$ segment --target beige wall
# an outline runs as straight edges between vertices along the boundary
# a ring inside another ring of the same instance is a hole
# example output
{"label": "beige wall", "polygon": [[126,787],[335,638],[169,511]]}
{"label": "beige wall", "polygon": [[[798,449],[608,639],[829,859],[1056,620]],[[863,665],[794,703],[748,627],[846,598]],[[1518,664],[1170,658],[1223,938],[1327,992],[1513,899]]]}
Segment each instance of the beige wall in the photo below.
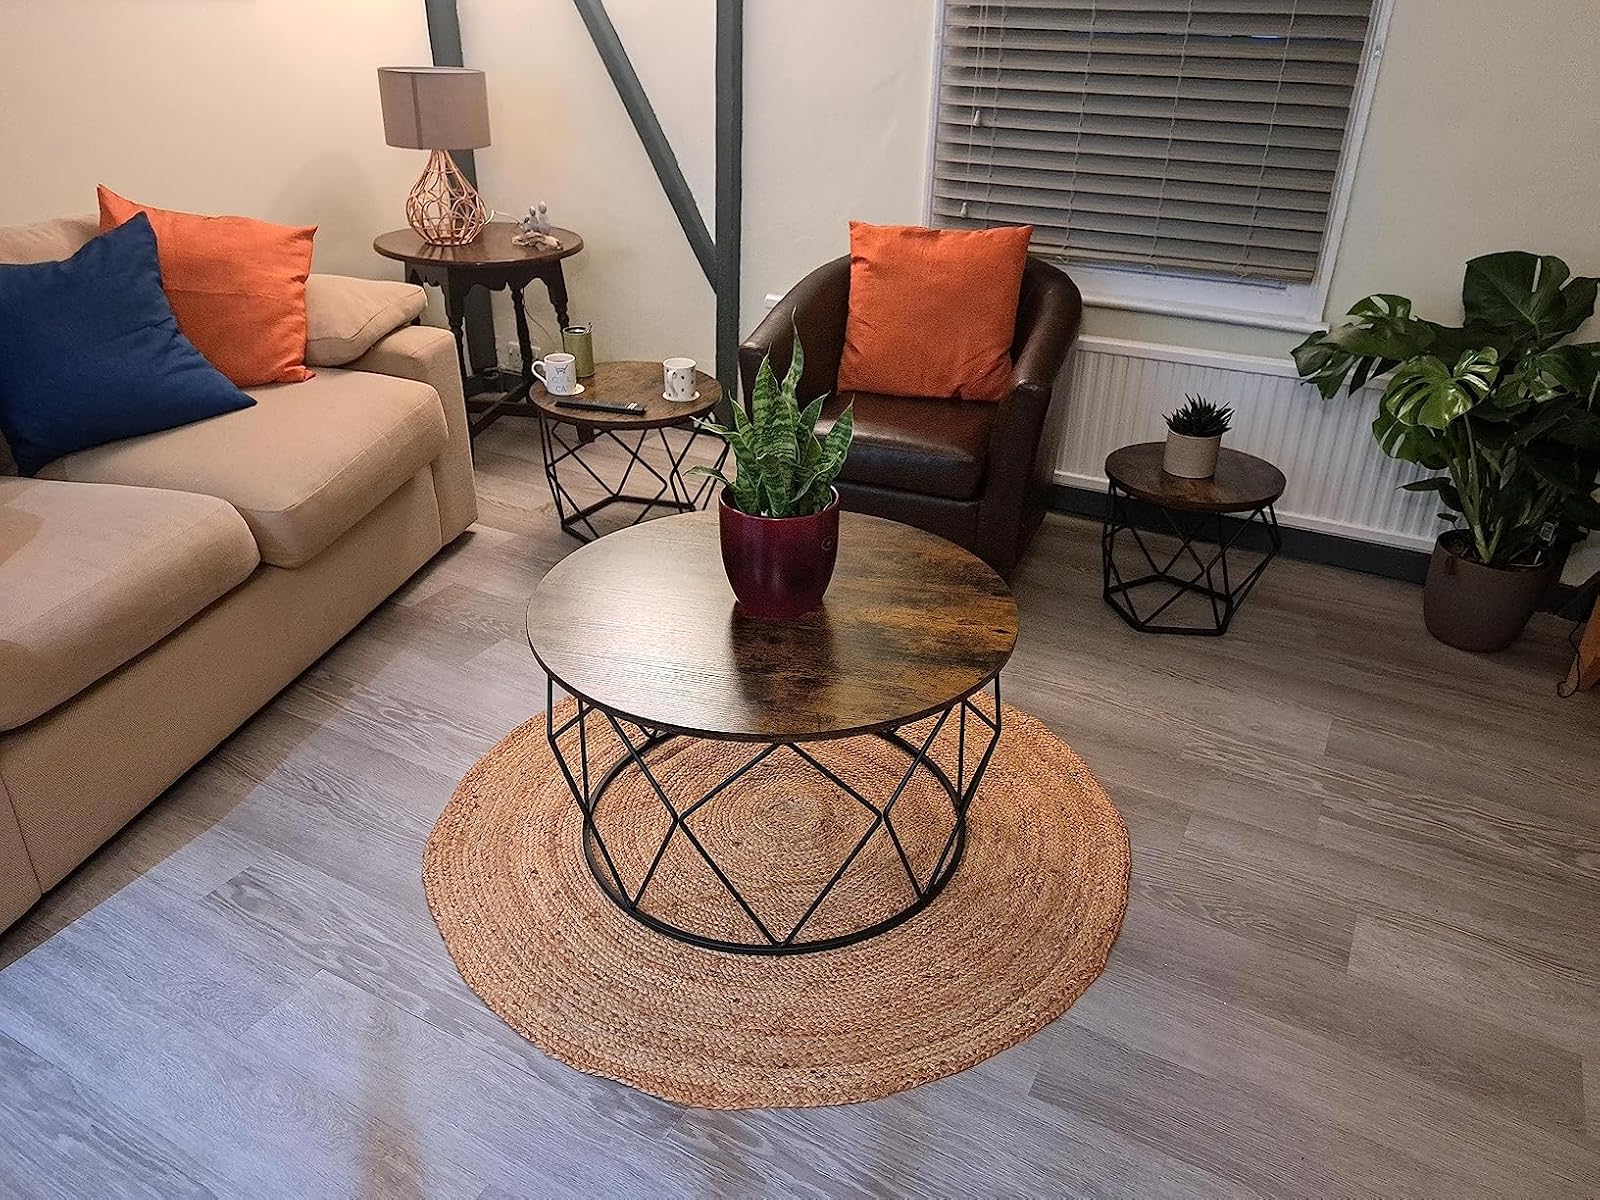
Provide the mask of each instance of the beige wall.
{"label": "beige wall", "polygon": [[418,153],[385,147],[376,96],[375,66],[429,60],[422,0],[4,0],[0,29],[0,159],[8,165],[0,196],[0,223],[11,224],[95,209],[94,185],[102,182],[140,202],[188,210],[242,213],[285,222],[319,224],[315,259],[320,270],[375,275],[386,273],[369,248],[374,234],[403,224],[403,197],[422,165]]}
{"label": "beige wall", "polygon": [[[420,166],[418,154],[384,147],[371,72],[379,64],[427,61],[422,0],[182,0],[10,2],[0,49],[0,148],[15,169],[0,192],[0,220],[7,223],[89,208],[98,180],[150,203],[319,223],[319,267],[385,274],[367,248],[372,233],[399,223],[399,200]],[[1600,75],[1592,67],[1600,36],[1590,0],[1514,5],[1498,0],[1398,0],[1336,269],[1331,313],[1372,290],[1397,290],[1445,318],[1453,313],[1464,258],[1511,245],[1561,253],[1579,270],[1600,271],[1600,234],[1591,213],[1600,173]],[[849,217],[913,222],[922,211],[936,5],[930,0],[814,0],[747,5],[744,326],[759,318],[762,298],[842,248]],[[478,157],[489,202],[511,211],[541,198],[588,239],[589,251],[571,264],[575,311],[597,320],[606,353],[652,355],[683,349],[709,356],[712,300],[570,0],[459,0],[468,60],[489,72],[495,143]],[[709,221],[713,170],[710,1],[610,0],[609,6]],[[1223,350],[1282,355],[1294,335],[1102,310],[1090,315],[1090,332]]]}
{"label": "beige wall", "polygon": [[[373,78],[375,66],[429,60],[422,0],[7,0],[0,49],[0,149],[12,169],[0,194],[0,224],[89,209],[99,180],[147,203],[319,224],[318,268],[380,276],[397,272],[369,252],[372,234],[400,224],[400,201],[420,167],[420,154],[384,147]],[[1330,314],[1373,290],[1398,291],[1441,320],[1455,317],[1462,261],[1475,254],[1514,246],[1561,254],[1576,270],[1600,273],[1600,231],[1592,213],[1600,179],[1600,29],[1591,0],[1397,0],[1335,274]],[[922,215],[936,11],[934,0],[759,0],[747,5],[743,329],[760,319],[764,294],[783,291],[806,269],[844,250],[848,218],[916,222]],[[712,297],[570,0],[459,0],[467,61],[488,70],[495,143],[478,157],[489,203],[513,213],[540,198],[589,245],[569,268],[574,315],[594,320],[602,356],[712,355]],[[712,220],[712,1],[610,0],[608,5],[710,224]],[[1087,317],[1087,332],[1199,348],[1282,357],[1296,335],[1097,309]],[[541,297],[531,311],[547,330],[554,322]]]}
{"label": "beige wall", "polygon": [[[489,73],[495,146],[480,155],[480,181],[491,204],[516,213],[540,198],[549,203],[554,220],[584,233],[586,249],[567,269],[573,316],[595,320],[597,352],[605,356],[658,357],[681,352],[712,362],[714,299],[571,0],[459,0],[466,58]],[[935,9],[927,0],[812,0],[805,4],[752,3],[746,6],[744,216],[742,329],[759,321],[766,292],[782,292],[814,265],[846,251],[849,218],[917,223],[922,216]],[[713,4],[608,0],[607,7],[700,205],[707,227],[714,230]],[[530,308],[548,347],[553,316],[541,295]],[[509,320],[501,319],[500,340],[509,337]]]}

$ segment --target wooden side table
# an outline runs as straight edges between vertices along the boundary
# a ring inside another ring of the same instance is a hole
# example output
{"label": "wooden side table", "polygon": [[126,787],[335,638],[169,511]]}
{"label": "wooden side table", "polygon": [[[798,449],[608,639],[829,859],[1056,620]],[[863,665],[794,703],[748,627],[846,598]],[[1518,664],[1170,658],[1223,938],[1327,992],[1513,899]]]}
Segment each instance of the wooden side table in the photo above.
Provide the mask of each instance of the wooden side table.
{"label": "wooden side table", "polygon": [[[1287,485],[1282,471],[1262,458],[1223,448],[1213,478],[1200,480],[1175,477],[1162,470],[1163,443],[1151,442],[1120,448],[1107,457],[1108,497],[1102,543],[1104,599],[1132,627],[1142,632],[1210,636],[1225,634],[1242,603],[1283,545],[1274,505]],[[1187,594],[1209,601],[1210,624],[1161,623],[1160,618]],[[1136,521],[1140,502],[1159,515],[1158,529],[1179,539],[1176,552],[1155,552]],[[1253,551],[1259,559],[1235,582],[1228,556],[1234,550]],[[1128,556],[1135,564],[1133,575],[1124,575],[1117,550],[1124,539],[1132,542],[1138,553]],[[1195,548],[1196,540],[1214,545]]]}
{"label": "wooden side table", "polygon": [[[532,346],[525,309],[524,289],[536,279],[545,285],[560,326],[569,324],[568,297],[561,261],[583,250],[583,238],[571,230],[553,229],[563,249],[548,250],[517,246],[511,241],[518,228],[511,222],[489,222],[475,241],[458,247],[427,244],[410,228],[382,234],[372,243],[377,254],[406,264],[407,281],[441,288],[448,319],[457,344],[459,362],[474,436],[502,415],[535,415],[527,397],[532,383]],[[510,291],[522,361],[521,379],[509,390],[504,389],[500,375],[475,375],[469,370],[464,339],[466,298],[472,287]]]}
{"label": "wooden side table", "polygon": [[[563,531],[585,543],[602,535],[590,518],[618,502],[640,506],[631,524],[637,524],[658,509],[679,512],[695,511],[713,494],[713,480],[704,477],[693,486],[682,475],[689,453],[702,434],[692,423],[710,412],[722,399],[719,381],[704,372],[696,372],[697,399],[682,404],[663,396],[662,363],[653,361],[598,362],[581,395],[566,397],[552,396],[535,380],[530,392],[530,403],[538,415],[543,466]],[[601,491],[600,499],[581,505],[562,478],[562,464],[581,473]],[[620,448],[626,457],[607,476],[586,447],[611,444]],[[642,411],[633,414],[596,411],[562,405],[562,400],[619,404],[638,403]],[[627,491],[631,478],[658,485],[653,495]],[[688,437],[676,451],[666,436],[669,428],[687,429]],[[729,451],[724,443],[714,464],[720,469]]]}

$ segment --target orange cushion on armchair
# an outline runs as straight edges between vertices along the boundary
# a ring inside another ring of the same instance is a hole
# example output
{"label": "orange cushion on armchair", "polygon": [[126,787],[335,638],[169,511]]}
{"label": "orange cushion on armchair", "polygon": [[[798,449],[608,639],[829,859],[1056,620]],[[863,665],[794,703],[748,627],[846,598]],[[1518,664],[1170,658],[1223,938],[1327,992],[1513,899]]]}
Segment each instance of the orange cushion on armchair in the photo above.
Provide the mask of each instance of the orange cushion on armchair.
{"label": "orange cushion on armchair", "polygon": [[1013,367],[1010,356],[1021,286],[1032,226],[1004,227],[974,231],[936,230],[911,226],[881,226],[850,222],[851,258],[849,305],[838,389],[891,395],[997,401],[1010,393]]}
{"label": "orange cushion on armchair", "polygon": [[199,215],[141,206],[101,186],[98,190],[101,230],[118,227],[139,212],[146,213],[155,232],[162,284],[182,332],[208,361],[239,387],[304,381],[313,375],[305,366],[307,338],[306,283],[310,270],[315,227],[288,227],[244,217]]}

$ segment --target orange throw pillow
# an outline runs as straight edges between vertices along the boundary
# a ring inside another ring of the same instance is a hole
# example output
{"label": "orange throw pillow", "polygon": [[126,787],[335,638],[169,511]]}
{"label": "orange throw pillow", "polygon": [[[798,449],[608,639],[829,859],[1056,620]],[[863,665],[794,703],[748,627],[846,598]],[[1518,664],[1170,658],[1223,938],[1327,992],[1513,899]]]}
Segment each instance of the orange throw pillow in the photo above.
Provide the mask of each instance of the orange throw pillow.
{"label": "orange throw pillow", "polygon": [[894,395],[998,401],[1010,394],[1013,372],[1010,353],[1032,226],[1004,227],[975,231],[936,230],[912,226],[879,226],[850,222],[851,262],[849,308],[838,382],[839,391],[867,391]]}
{"label": "orange throw pillow", "polygon": [[306,282],[310,270],[315,227],[289,227],[237,216],[204,216],[137,205],[100,185],[98,192],[101,230],[111,230],[144,211],[154,229],[163,285],[181,330],[207,360],[239,387],[305,381],[313,375],[304,365],[307,341]]}

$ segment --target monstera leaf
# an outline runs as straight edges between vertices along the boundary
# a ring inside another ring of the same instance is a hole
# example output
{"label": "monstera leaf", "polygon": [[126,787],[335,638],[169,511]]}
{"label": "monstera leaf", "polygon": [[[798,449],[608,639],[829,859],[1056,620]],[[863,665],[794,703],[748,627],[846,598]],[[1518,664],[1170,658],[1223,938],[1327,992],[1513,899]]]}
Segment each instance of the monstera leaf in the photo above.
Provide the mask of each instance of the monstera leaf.
{"label": "monstera leaf", "polygon": [[1437,327],[1412,316],[1410,300],[1397,295],[1377,294],[1357,302],[1347,313],[1354,320],[1324,333],[1314,333],[1292,351],[1300,375],[1316,386],[1325,399],[1330,399],[1346,386],[1353,392],[1359,390],[1372,376],[1383,373],[1399,362],[1428,352],[1436,338]]}
{"label": "monstera leaf", "polygon": [[1372,426],[1374,437],[1384,454],[1395,459],[1414,463],[1430,470],[1441,471],[1449,469],[1451,462],[1451,445],[1442,433],[1424,427],[1407,425],[1400,422],[1384,407],[1380,407]]}
{"label": "monstera leaf", "polygon": [[1381,401],[1381,408],[1402,425],[1442,430],[1488,398],[1499,370],[1499,353],[1490,348],[1463,354],[1452,367],[1432,355],[1406,362],[1395,373]]}
{"label": "monstera leaf", "polygon": [[1474,258],[1467,263],[1462,295],[1467,326],[1481,325],[1530,340],[1538,347],[1549,347],[1576,330],[1593,314],[1599,280],[1587,277],[1571,278],[1567,263],[1554,256],[1540,256],[1521,251],[1509,251]]}

